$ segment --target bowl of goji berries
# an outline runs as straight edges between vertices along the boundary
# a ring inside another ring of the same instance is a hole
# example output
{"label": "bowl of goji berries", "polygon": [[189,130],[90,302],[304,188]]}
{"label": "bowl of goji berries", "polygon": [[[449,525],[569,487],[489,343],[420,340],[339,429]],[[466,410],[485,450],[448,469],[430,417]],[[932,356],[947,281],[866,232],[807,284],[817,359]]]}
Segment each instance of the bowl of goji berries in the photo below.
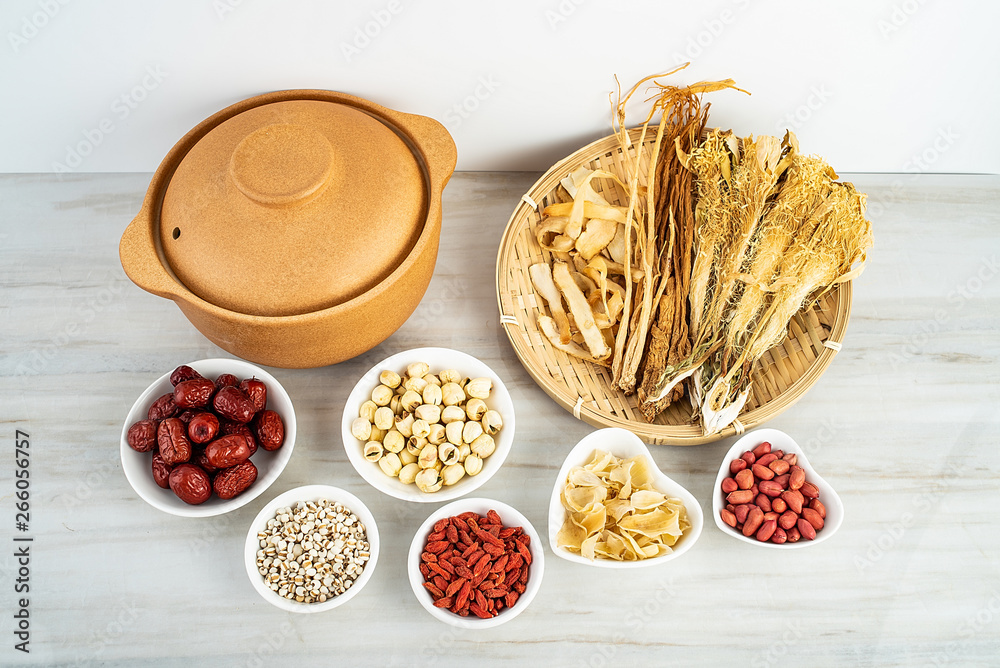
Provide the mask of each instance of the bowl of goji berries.
{"label": "bowl of goji berries", "polygon": [[417,531],[411,544],[407,564],[410,583],[416,598],[429,613],[445,623],[462,628],[490,628],[511,620],[525,610],[537,593],[543,576],[544,558],[540,537],[526,517],[511,506],[495,500],[469,497],[445,505],[429,516]]}

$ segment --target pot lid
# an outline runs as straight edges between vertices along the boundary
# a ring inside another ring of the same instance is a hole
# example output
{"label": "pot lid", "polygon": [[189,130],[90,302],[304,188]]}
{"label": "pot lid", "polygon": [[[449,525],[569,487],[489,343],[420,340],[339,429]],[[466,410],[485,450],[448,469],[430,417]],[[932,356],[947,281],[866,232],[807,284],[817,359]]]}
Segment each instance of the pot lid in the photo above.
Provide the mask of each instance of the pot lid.
{"label": "pot lid", "polygon": [[424,164],[388,121],[344,103],[305,99],[274,102],[244,110],[210,129],[181,159],[166,188],[160,211],[159,237],[167,265],[187,288],[206,301],[232,311],[261,316],[284,316],[308,313],[341,304],[373,288],[405,260],[424,227],[428,203]]}

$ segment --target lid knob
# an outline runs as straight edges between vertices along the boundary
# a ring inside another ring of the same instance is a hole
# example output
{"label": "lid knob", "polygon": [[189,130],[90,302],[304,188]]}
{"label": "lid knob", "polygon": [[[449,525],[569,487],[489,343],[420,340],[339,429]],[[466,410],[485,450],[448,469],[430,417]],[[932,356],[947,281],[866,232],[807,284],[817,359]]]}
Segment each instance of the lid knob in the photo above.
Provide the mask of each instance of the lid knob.
{"label": "lid knob", "polygon": [[325,189],[333,170],[333,148],[325,136],[312,128],[294,124],[271,124],[255,130],[242,139],[232,155],[229,171],[238,189],[247,197],[265,206],[284,206],[304,203],[319,195]]}

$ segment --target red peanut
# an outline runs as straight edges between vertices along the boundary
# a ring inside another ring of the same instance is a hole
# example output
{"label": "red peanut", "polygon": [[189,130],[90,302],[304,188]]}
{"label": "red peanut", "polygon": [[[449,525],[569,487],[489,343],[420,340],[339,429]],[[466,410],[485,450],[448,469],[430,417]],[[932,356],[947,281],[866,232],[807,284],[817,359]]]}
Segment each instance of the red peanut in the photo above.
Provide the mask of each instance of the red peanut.
{"label": "red peanut", "polygon": [[803,538],[810,540],[814,540],[816,537],[816,530],[811,523],[810,523],[805,519],[801,518],[796,522],[796,527]]}
{"label": "red peanut", "polygon": [[726,497],[728,502],[735,505],[751,503],[755,496],[752,490],[739,490],[732,492]]}
{"label": "red peanut", "polygon": [[810,508],[803,508],[802,510],[801,517],[807,521],[817,531],[823,528],[824,524],[824,519],[814,510]]}
{"label": "red peanut", "polygon": [[755,536],[758,541],[765,542],[771,539],[772,536],[777,528],[776,520],[765,520],[760,527]]}
{"label": "red peanut", "polygon": [[743,535],[748,537],[756,533],[763,523],[763,512],[760,508],[753,506],[750,511],[744,524],[742,531]]}

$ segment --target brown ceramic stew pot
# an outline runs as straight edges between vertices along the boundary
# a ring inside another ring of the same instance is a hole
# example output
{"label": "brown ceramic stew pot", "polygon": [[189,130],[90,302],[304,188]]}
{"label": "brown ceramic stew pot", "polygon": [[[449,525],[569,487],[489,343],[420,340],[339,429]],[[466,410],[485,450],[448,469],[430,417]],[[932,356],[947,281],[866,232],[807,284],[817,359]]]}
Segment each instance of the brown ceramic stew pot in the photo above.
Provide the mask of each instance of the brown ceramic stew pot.
{"label": "brown ceramic stew pot", "polygon": [[442,216],[441,196],[456,164],[456,146],[446,129],[434,119],[394,111],[353,96],[324,90],[290,90],[253,97],[220,111],[194,128],[173,147],[154,174],[141,210],[122,235],[120,254],[125,273],[142,289],[174,301],[198,330],[223,349],[257,364],[291,368],[319,367],[352,358],[385,340],[412,314],[430,282],[436,260]]}

